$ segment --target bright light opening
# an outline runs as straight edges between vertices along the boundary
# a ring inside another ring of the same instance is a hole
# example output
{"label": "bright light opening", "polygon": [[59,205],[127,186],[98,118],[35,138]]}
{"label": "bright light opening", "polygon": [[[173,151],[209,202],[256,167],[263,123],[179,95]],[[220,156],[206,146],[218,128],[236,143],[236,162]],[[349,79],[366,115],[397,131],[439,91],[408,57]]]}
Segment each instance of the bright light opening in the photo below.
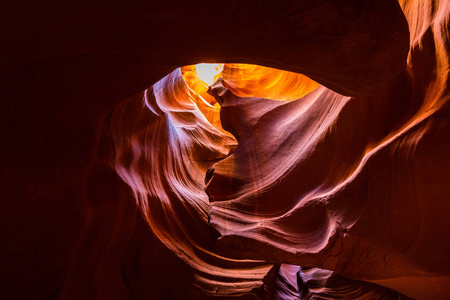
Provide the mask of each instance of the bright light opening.
{"label": "bright light opening", "polygon": [[223,69],[223,64],[214,64],[202,63],[196,65],[196,69],[197,77],[209,86],[213,84],[220,76],[221,73]]}

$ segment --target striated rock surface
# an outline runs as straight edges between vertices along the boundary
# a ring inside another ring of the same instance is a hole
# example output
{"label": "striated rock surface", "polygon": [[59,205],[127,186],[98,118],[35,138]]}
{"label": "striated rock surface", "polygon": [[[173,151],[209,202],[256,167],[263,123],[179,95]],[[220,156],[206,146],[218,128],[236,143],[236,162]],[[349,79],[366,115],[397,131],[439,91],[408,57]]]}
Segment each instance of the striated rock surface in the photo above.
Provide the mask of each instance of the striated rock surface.
{"label": "striated rock surface", "polygon": [[[450,3],[446,1],[351,1],[309,0],[268,3],[263,1],[165,2],[145,1],[62,4],[52,0],[35,3],[21,1],[1,4],[0,55],[1,139],[0,286],[1,299],[377,299],[450,299],[450,227],[447,221],[450,212],[449,31]],[[223,71],[212,85],[197,77],[194,63],[223,63]]]}

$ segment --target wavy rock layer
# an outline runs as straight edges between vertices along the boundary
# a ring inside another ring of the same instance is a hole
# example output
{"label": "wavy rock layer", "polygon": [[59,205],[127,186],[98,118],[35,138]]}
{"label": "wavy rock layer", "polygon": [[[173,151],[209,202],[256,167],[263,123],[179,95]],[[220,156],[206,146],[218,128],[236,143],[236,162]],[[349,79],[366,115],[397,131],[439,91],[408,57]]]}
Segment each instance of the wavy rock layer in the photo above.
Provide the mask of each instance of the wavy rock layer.
{"label": "wavy rock layer", "polygon": [[233,138],[212,126],[200,109],[206,110],[218,110],[213,106],[209,105],[200,95],[192,91],[186,84],[179,69],[156,84],[144,94],[146,103],[153,113],[143,106],[142,97],[134,97],[116,107],[111,118],[111,130],[116,149],[115,170],[132,189],[137,202],[153,232],[170,250],[196,271],[196,279],[193,283],[207,294],[224,295],[240,294],[259,288],[263,284],[262,280],[272,265],[263,262],[236,260],[220,256],[214,253],[215,248],[208,230],[208,217],[209,201],[204,189],[204,181],[207,169],[217,160],[224,159],[236,143]]}
{"label": "wavy rock layer", "polygon": [[[448,226],[442,226],[438,219],[450,212],[446,199],[448,175],[434,171],[447,165],[449,148],[445,117],[448,112],[448,32],[448,10],[440,4],[426,17],[411,4],[405,2],[403,6],[409,18],[429,19],[429,29],[420,28],[422,36],[413,31],[408,70],[369,96],[348,98],[321,87],[302,98],[290,103],[279,103],[259,98],[244,98],[234,95],[218,82],[211,92],[222,102],[221,116],[223,127],[235,135],[239,144],[234,154],[213,166],[213,175],[207,188],[212,201],[210,223],[218,235],[217,243],[224,252],[237,257],[252,257],[332,270],[344,276],[373,281],[396,289],[414,297],[448,297],[450,264],[446,257],[450,250],[450,244],[444,237],[450,234]],[[413,29],[418,23],[410,22]]]}
{"label": "wavy rock layer", "polygon": [[[449,184],[449,30],[450,2],[446,1],[355,1],[305,0],[268,3],[259,1],[172,1],[94,2],[82,0],[70,5],[51,0],[33,3],[22,0],[1,4],[0,73],[2,162],[0,224],[0,296],[7,299],[135,299],[273,298],[277,299],[342,298],[394,299],[410,297],[418,299],[450,299]],[[194,77],[191,65],[203,62],[225,62],[223,77],[208,89]]]}

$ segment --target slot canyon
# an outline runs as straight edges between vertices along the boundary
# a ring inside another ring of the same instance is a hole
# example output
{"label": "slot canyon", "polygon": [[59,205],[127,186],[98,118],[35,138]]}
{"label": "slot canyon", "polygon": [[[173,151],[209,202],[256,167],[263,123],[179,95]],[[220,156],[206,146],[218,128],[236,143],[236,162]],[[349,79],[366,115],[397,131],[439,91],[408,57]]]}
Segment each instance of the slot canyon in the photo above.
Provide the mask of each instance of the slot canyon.
{"label": "slot canyon", "polygon": [[290,300],[323,299],[450,299],[450,0],[257,0],[79,1],[75,2],[18,0],[0,2],[0,74],[1,120],[0,299],[286,299]]}

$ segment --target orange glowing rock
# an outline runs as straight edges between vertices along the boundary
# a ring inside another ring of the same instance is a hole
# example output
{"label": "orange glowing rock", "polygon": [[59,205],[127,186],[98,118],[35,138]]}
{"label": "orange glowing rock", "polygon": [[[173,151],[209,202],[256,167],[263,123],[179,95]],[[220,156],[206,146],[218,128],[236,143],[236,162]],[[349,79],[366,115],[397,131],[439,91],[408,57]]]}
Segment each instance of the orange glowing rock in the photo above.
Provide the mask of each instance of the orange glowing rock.
{"label": "orange glowing rock", "polygon": [[286,101],[291,101],[301,98],[317,88],[320,85],[306,76],[296,73],[270,68],[256,65],[242,64],[225,64],[222,76],[224,80],[224,85],[234,94],[241,97],[255,97]]}

